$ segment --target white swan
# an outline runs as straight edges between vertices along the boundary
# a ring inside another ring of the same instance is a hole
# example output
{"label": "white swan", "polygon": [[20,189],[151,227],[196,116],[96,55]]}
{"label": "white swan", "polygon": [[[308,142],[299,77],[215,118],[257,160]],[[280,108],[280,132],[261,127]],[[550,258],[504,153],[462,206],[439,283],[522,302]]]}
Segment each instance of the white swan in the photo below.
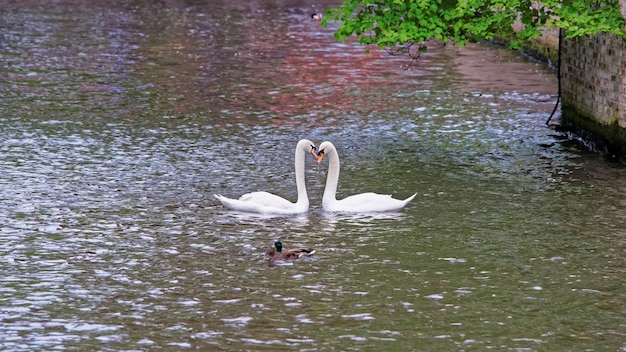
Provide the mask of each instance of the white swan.
{"label": "white swan", "polygon": [[293,203],[286,199],[268,192],[253,192],[242,195],[239,199],[231,199],[216,193],[215,197],[226,207],[233,210],[248,212],[267,214],[294,214],[306,212],[310,206],[305,183],[305,160],[306,154],[312,154],[316,158],[316,149],[314,144],[310,140],[303,139],[298,142],[295,151],[295,163],[296,185],[298,196],[296,203]]}
{"label": "white swan", "polygon": [[393,211],[401,209],[413,199],[417,193],[404,200],[393,199],[390,195],[377,194],[371,192],[353,195],[340,200],[336,200],[336,192],[338,184],[340,165],[338,154],[334,145],[330,141],[326,141],[319,145],[317,152],[317,160],[319,164],[326,154],[329,160],[329,166],[326,184],[322,200],[322,206],[325,211],[346,212],[376,212]]}

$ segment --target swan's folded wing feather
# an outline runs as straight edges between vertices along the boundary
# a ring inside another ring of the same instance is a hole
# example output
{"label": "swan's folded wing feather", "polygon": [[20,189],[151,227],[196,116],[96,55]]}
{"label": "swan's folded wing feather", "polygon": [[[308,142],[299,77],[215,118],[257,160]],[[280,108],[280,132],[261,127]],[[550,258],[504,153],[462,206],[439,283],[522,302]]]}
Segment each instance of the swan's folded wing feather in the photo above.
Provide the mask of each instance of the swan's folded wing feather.
{"label": "swan's folded wing feather", "polygon": [[346,206],[357,207],[357,208],[366,204],[382,202],[383,204],[390,200],[392,200],[391,195],[385,194],[379,194],[371,192],[356,194],[345,198],[338,201]]}
{"label": "swan's folded wing feather", "polygon": [[264,206],[280,208],[291,208],[295,205],[288,200],[274,194],[268,192],[261,191],[257,192],[246,193],[239,198],[240,201],[254,203]]}
{"label": "swan's folded wing feather", "polygon": [[302,205],[303,204],[292,203],[285,199],[267,192],[251,192],[253,193],[246,194],[238,199],[233,199],[217,194],[214,196],[227,208],[238,211],[267,214],[292,214],[304,212],[308,209],[308,204]]}
{"label": "swan's folded wing feather", "polygon": [[393,211],[398,210],[405,206],[414,196],[410,197],[405,200],[398,200],[387,194],[380,194],[369,192],[368,193],[356,194],[334,202],[328,205],[329,210],[334,211],[361,212],[376,212]]}

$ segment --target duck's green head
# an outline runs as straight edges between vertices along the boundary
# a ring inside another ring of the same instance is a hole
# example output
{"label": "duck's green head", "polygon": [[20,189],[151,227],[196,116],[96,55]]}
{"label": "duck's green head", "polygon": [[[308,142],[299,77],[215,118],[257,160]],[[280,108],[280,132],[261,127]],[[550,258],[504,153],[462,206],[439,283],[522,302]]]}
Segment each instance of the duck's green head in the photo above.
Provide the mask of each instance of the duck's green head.
{"label": "duck's green head", "polygon": [[277,252],[282,252],[282,243],[280,241],[276,241],[274,244],[275,247]]}

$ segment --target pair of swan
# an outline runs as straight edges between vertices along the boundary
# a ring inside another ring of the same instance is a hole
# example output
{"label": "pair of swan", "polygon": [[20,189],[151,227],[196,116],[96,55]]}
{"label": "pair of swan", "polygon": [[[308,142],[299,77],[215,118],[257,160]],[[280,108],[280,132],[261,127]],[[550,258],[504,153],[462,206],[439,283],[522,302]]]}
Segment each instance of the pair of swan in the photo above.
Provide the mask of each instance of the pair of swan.
{"label": "pair of swan", "polygon": [[393,199],[390,195],[377,194],[371,192],[353,195],[340,200],[336,200],[336,192],[338,184],[340,165],[339,158],[335,146],[329,141],[322,142],[317,149],[310,140],[303,139],[298,142],[295,152],[295,164],[296,184],[298,195],[297,201],[293,203],[279,196],[266,192],[255,192],[244,194],[238,199],[231,199],[218,194],[214,196],[227,208],[240,211],[267,214],[294,214],[306,212],[309,206],[309,201],[306,189],[304,172],[306,154],[312,154],[320,164],[325,155],[329,160],[329,167],[327,179],[322,201],[322,206],[325,211],[336,212],[382,212],[400,210],[416,196],[416,193],[404,200]]}

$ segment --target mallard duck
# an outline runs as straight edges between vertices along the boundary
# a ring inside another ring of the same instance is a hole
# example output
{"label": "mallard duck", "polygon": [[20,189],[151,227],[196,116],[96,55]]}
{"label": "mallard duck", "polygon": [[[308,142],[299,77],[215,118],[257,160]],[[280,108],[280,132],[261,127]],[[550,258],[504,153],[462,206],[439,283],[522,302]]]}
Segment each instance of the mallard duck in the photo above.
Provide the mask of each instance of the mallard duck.
{"label": "mallard duck", "polygon": [[265,253],[270,261],[275,260],[295,260],[304,257],[313,255],[316,251],[309,248],[295,248],[283,250],[283,247],[281,241],[276,241],[273,245],[269,247]]}
{"label": "mallard duck", "polygon": [[319,13],[313,13],[311,16],[311,20],[314,21],[321,21],[323,17],[323,14]]}

